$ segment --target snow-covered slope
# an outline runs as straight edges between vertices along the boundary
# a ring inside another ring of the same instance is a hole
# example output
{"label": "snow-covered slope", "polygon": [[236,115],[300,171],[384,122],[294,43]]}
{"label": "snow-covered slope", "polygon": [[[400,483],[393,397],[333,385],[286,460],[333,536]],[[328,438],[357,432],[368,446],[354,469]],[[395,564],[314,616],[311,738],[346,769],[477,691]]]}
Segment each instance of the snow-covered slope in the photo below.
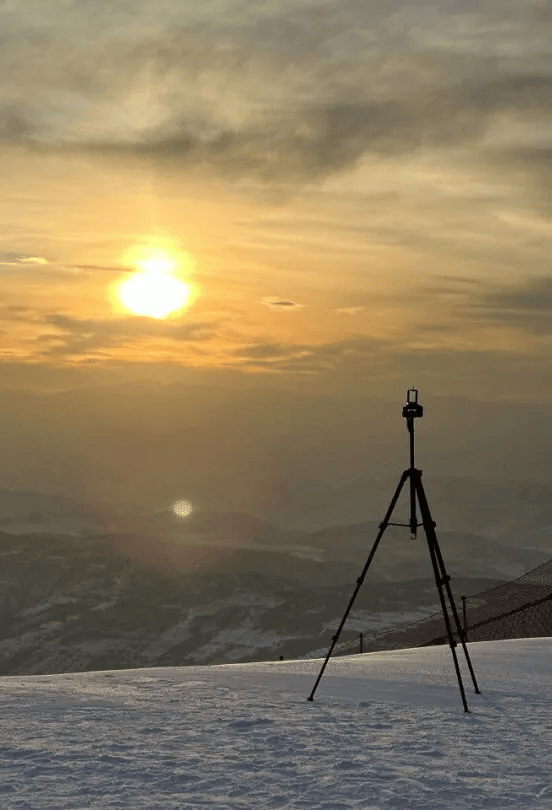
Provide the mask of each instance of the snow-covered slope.
{"label": "snow-covered slope", "polygon": [[472,713],[463,713],[448,648],[440,647],[379,653],[331,660],[313,704],[306,700],[321,662],[317,660],[82,673],[51,676],[6,677],[0,680],[1,755],[0,806],[6,810],[49,808],[57,810],[138,810],[282,808],[328,810],[482,810],[548,810],[552,805],[552,737],[550,679],[552,668],[552,638],[470,644],[471,654],[483,694],[467,693]]}

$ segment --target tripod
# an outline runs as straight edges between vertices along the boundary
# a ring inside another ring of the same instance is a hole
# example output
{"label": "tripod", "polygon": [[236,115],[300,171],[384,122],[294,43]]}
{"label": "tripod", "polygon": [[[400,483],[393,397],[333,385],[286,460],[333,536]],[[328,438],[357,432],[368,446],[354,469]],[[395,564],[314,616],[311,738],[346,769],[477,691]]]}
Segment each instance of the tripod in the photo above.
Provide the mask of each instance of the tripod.
{"label": "tripod", "polygon": [[[414,467],[414,420],[423,416],[423,408],[418,402],[418,390],[413,388],[407,391],[407,401],[403,408],[402,414],[406,421],[410,442],[410,467],[404,470],[373,545],[336,633],[332,638],[331,644],[308,700],[313,701],[314,695],[373,559],[385,531],[389,525],[409,527],[413,538],[416,537],[418,527],[422,526],[425,533],[436,586],[438,593],[463,705],[465,713],[469,711],[456,650],[457,643],[454,638],[453,623],[466,659],[475,693],[480,694],[475,674],[466,645],[465,633],[461,625],[450,584],[450,577],[447,573],[435,530],[436,524],[432,518],[422,482],[422,472]],[[392,523],[391,519],[400,495],[407,480],[410,484],[410,523]],[[418,507],[422,521],[418,523]]]}

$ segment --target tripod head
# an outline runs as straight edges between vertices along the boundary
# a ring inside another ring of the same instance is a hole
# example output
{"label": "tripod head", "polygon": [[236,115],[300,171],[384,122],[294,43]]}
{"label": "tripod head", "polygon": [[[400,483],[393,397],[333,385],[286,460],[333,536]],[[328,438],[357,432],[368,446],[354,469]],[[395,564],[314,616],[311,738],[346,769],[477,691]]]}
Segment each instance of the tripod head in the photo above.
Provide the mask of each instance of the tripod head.
{"label": "tripod head", "polygon": [[415,387],[407,390],[407,401],[403,408],[402,415],[406,420],[417,418],[421,418],[423,415],[423,407],[418,402],[418,391]]}
{"label": "tripod head", "polygon": [[407,390],[407,399],[406,403],[403,407],[402,414],[406,421],[408,431],[410,435],[410,468],[414,470],[414,419],[423,417],[423,408],[418,402],[418,391],[415,387]]}

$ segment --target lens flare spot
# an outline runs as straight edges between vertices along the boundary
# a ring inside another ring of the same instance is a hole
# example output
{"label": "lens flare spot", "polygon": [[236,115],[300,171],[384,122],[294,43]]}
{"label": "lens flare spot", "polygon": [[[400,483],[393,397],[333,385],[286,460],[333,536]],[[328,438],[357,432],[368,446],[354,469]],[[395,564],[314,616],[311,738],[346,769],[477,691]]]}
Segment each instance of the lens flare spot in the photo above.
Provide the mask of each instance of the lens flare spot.
{"label": "lens flare spot", "polygon": [[192,503],[188,500],[183,499],[179,499],[172,504],[172,511],[178,518],[182,519],[186,519],[190,517],[192,513],[193,509]]}

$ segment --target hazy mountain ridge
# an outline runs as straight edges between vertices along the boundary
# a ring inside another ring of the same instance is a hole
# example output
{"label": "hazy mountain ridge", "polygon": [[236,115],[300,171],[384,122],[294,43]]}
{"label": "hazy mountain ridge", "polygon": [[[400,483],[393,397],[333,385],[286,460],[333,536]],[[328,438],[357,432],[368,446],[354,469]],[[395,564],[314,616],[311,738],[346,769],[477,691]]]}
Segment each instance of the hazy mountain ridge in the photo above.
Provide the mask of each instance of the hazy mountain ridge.
{"label": "hazy mountain ridge", "polygon": [[[13,502],[10,504],[10,491],[0,491],[0,519],[5,530],[12,534],[109,538],[123,551],[143,564],[152,565],[171,571],[196,571],[206,566],[219,568],[230,574],[251,570],[315,584],[339,584],[354,581],[377,534],[379,524],[374,519],[329,526],[313,531],[277,527],[266,520],[241,512],[222,513],[194,511],[188,519],[179,519],[171,510],[149,515],[138,512],[133,514],[104,505],[95,510],[70,499],[46,496],[34,492],[13,492]],[[507,525],[500,537],[498,531],[481,534],[437,529],[447,563],[453,576],[504,578],[513,578],[552,557],[552,530],[546,522],[549,518],[548,496],[552,502],[552,489],[534,493],[525,510],[541,505],[537,514],[543,521],[534,520],[530,524],[524,519],[523,506],[515,502],[510,488],[497,495],[485,513],[483,498],[478,506],[483,531],[488,530],[497,513],[503,515]],[[371,570],[371,577],[381,581],[405,581],[426,576],[429,566],[423,531],[412,541],[408,529],[389,526]],[[443,500],[463,488],[453,487],[454,481],[439,482],[434,513],[443,512]],[[372,499],[364,507],[376,512],[374,501],[380,500],[381,493],[370,491]],[[406,520],[405,505],[400,502],[394,519]],[[444,526],[458,525],[460,521],[449,516]],[[513,529],[509,518],[517,515],[518,525]],[[508,509],[498,510],[499,502],[508,501]],[[474,492],[469,481],[463,491]],[[474,519],[465,522],[469,529]]]}
{"label": "hazy mountain ridge", "polygon": [[[2,491],[0,497],[5,532],[0,535],[0,601],[1,621],[0,669],[1,673],[35,673],[172,664],[213,663],[304,655],[326,647],[340,619],[376,535],[379,524],[371,520],[312,531],[278,527],[247,513],[195,512],[184,521],[169,511],[148,515],[138,512],[128,516],[104,505],[97,511],[70,499],[27,492]],[[436,610],[437,598],[423,531],[414,541],[406,529],[389,527],[341,639],[353,640],[360,630],[369,635]],[[545,525],[517,543],[507,539],[438,531],[456,597],[472,594],[531,569],[552,556],[551,541]]]}
{"label": "hazy mountain ridge", "polygon": [[[0,673],[25,674],[143,666],[225,662],[303,655],[328,644],[350,595],[352,578],[345,584],[317,584],[255,570],[240,570],[244,559],[238,549],[233,572],[227,555],[201,571],[169,572],[166,566],[171,558],[156,550],[148,565],[130,558],[127,552],[117,547],[118,538],[88,540],[47,536],[0,535],[0,598],[1,614]],[[361,631],[377,630],[424,614],[435,608],[435,589],[428,579],[391,584],[372,581],[363,589],[342,639],[351,640]],[[456,582],[474,592],[495,583],[484,579]],[[249,561],[263,560],[263,553],[250,552]],[[122,546],[126,549],[132,538],[124,536]]]}
{"label": "hazy mountain ridge", "polygon": [[[428,473],[423,475],[423,481],[432,514],[441,531],[458,531],[490,537],[517,544],[532,532],[547,526],[552,528],[552,487],[532,482],[506,482],[493,478],[480,479],[463,476],[439,475]],[[340,525],[365,522],[369,518],[375,522],[381,522],[398,483],[397,477],[357,477],[342,485],[326,489],[315,498],[302,504],[293,515],[280,514],[286,520],[301,526],[305,531],[316,531]],[[394,514],[406,518],[408,509],[404,489]]]}
{"label": "hazy mountain ridge", "polygon": [[[223,545],[238,548],[229,565],[261,570],[278,571],[293,578],[314,582],[338,582],[353,582],[363,565],[377,535],[379,524],[373,521],[336,526],[312,532],[280,532],[279,537],[269,524],[263,523],[264,530],[237,538],[233,531],[227,531],[226,520],[238,516],[210,515],[208,531],[202,531],[195,519],[185,522],[171,521],[164,535],[171,548],[189,552],[192,546],[203,547]],[[552,556],[552,542],[542,537],[532,546],[522,542],[517,545],[491,537],[465,533],[438,531],[440,543],[451,573],[458,577],[514,578]],[[430,565],[425,536],[421,528],[414,540],[407,529],[390,526],[385,533],[371,568],[371,579],[383,582],[408,581],[426,576]]]}

